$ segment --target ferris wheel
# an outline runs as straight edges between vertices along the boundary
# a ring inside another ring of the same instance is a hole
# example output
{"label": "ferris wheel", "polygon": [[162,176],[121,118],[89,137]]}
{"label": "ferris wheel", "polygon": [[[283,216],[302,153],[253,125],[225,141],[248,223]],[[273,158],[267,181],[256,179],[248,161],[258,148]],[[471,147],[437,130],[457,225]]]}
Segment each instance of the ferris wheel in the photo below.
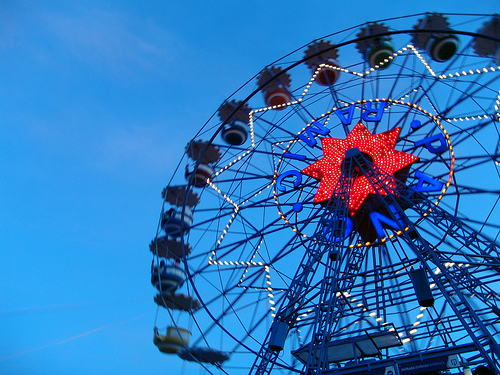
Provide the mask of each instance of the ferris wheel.
{"label": "ferris wheel", "polygon": [[208,373],[253,374],[500,374],[500,15],[449,15],[430,13],[367,23],[320,38],[264,68],[253,80],[225,101],[189,144],[176,172],[162,193],[163,203],[158,231],[149,248],[153,254],[152,283],[158,289],[154,342],[160,351],[204,367]]}

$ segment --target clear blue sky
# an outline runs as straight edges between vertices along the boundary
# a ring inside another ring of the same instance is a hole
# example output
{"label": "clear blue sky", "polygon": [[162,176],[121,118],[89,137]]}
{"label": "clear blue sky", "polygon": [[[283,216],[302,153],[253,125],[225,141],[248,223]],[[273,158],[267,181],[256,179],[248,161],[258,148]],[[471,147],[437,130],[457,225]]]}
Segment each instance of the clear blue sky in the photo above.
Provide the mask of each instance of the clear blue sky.
{"label": "clear blue sky", "polygon": [[152,343],[155,304],[149,275],[151,256],[147,246],[155,234],[161,205],[160,193],[180,159],[185,145],[225,98],[266,65],[311,40],[366,21],[427,11],[489,13],[500,12],[499,0],[459,1],[454,0],[409,2],[365,1],[356,2],[304,1],[44,1],[0,0],[0,178],[0,374],[123,374],[182,373],[182,360],[160,354]]}

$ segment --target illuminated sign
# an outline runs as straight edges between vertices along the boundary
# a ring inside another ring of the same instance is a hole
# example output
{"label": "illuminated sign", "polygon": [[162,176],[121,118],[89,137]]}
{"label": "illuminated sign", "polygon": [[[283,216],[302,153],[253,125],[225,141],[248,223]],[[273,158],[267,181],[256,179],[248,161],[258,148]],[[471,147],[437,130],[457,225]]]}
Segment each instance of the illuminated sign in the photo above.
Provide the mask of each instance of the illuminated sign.
{"label": "illuminated sign", "polygon": [[[345,139],[322,138],[323,158],[301,171],[304,174],[317,179],[321,181],[314,199],[314,203],[320,203],[330,200],[341,176],[346,151],[356,148],[376,165],[392,176],[399,171],[418,160],[416,156],[394,149],[401,128],[395,128],[379,134],[372,135],[362,122],[358,122]],[[365,175],[358,175],[354,179],[350,194],[349,207],[349,213],[352,217],[369,194],[377,193],[372,184]],[[384,188],[380,187],[377,192],[386,196]]]}
{"label": "illuminated sign", "polygon": [[[357,173],[351,181],[348,210],[349,219],[338,217],[323,223],[330,239],[335,242],[342,241],[352,229],[362,235],[356,246],[368,246],[375,241],[383,241],[398,234],[386,234],[388,228],[396,232],[403,230],[400,220],[394,220],[385,206],[371,198],[378,194],[387,195],[387,187],[390,191],[396,180],[403,181],[407,186],[432,198],[437,206],[452,181],[455,158],[449,136],[438,118],[415,104],[387,99],[354,102],[342,108],[335,108],[308,123],[292,140],[275,145],[283,152],[275,152],[276,164],[273,179],[275,184],[274,199],[278,207],[280,217],[299,235],[307,239],[312,235],[303,224],[314,217],[319,205],[324,205],[337,194],[338,183],[343,171],[346,154],[357,149],[363,157],[394,180],[384,181],[385,186],[375,187],[363,173]],[[340,221],[346,224],[346,232],[341,235],[333,228],[339,224],[334,221]],[[332,131],[345,131],[345,138],[328,137]],[[419,165],[423,163],[434,167],[420,170]],[[385,110],[390,108],[390,115],[384,118]]]}

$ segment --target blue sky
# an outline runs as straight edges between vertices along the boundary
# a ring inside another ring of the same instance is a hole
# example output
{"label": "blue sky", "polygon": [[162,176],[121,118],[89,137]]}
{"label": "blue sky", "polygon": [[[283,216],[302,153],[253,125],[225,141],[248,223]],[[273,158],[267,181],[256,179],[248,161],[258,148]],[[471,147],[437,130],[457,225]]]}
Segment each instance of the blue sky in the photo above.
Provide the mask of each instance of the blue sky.
{"label": "blue sky", "polygon": [[366,21],[428,11],[489,13],[500,12],[497,0],[476,1],[472,10],[470,1],[430,1],[400,2],[389,7],[387,1],[336,2],[332,1],[247,1],[243,2],[159,1],[0,1],[0,122],[1,126],[0,239],[0,374],[147,374],[160,372],[183,373],[182,360],[161,355],[151,343],[155,308],[149,270],[151,259],[148,244],[155,234],[161,206],[160,193],[181,158],[184,146],[226,97],[271,62],[316,38]]}

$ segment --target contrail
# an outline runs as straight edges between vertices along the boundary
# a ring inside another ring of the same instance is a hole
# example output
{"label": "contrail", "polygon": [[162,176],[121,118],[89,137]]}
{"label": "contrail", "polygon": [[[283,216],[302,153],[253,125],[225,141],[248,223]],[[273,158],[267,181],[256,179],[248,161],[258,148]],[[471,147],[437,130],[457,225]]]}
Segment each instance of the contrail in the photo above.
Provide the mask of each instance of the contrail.
{"label": "contrail", "polygon": [[33,352],[47,348],[63,344],[64,343],[90,334],[109,327],[129,322],[130,321],[135,320],[150,314],[156,310],[153,310],[148,312],[132,318],[126,319],[121,321],[108,324],[86,332],[77,335],[63,340],[58,342],[47,345],[41,347],[28,350],[11,355],[1,358],[0,361],[2,361],[21,355]]}

